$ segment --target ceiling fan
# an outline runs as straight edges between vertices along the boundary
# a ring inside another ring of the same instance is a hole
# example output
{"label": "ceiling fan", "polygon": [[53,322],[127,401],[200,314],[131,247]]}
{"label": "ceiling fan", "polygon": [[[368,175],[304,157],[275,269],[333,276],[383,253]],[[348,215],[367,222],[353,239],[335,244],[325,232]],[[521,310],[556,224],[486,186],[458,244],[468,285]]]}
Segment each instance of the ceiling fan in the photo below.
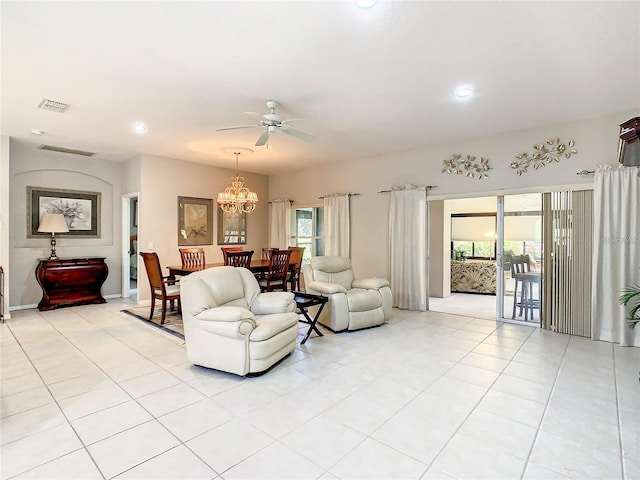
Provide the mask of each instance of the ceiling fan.
{"label": "ceiling fan", "polygon": [[291,119],[285,120],[279,115],[275,113],[275,109],[278,105],[278,102],[274,100],[266,100],[266,106],[271,112],[263,115],[253,112],[244,112],[248,114],[261,117],[260,122],[256,125],[251,125],[237,126],[217,129],[216,131],[221,131],[237,129],[252,128],[265,128],[265,130],[256,141],[255,146],[263,146],[268,142],[270,135],[279,131],[310,143],[316,139],[314,136],[291,127],[288,122],[298,121],[303,119]]}

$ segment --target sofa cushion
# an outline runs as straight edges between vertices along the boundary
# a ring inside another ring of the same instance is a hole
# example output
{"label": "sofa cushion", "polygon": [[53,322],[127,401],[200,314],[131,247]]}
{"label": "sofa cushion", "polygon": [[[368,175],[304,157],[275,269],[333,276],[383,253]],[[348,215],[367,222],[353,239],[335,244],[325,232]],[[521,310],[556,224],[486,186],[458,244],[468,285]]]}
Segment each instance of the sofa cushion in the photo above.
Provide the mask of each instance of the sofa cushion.
{"label": "sofa cushion", "polygon": [[378,308],[382,306],[382,298],[378,291],[374,290],[352,289],[346,293],[348,303],[350,312],[360,312],[367,311]]}

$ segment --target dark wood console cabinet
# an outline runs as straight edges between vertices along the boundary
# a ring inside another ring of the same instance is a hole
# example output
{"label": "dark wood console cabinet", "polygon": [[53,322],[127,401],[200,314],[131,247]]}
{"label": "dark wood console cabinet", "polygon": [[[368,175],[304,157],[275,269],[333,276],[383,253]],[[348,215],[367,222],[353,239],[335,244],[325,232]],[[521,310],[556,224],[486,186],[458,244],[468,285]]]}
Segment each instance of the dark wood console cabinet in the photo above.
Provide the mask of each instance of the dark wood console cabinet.
{"label": "dark wood console cabinet", "polygon": [[105,303],[106,301],[101,294],[101,288],[108,275],[108,268],[104,261],[105,257],[89,257],[87,258],[63,258],[56,260],[40,259],[36,271],[36,278],[42,289],[43,295],[38,307],[40,311],[50,310],[56,308],[76,305]]}

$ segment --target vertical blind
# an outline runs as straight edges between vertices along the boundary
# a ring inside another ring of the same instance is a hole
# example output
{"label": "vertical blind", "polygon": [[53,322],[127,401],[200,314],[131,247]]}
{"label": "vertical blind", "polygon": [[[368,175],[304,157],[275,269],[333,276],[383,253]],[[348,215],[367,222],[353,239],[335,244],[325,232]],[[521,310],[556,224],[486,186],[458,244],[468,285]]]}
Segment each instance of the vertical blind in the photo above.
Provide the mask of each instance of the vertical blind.
{"label": "vertical blind", "polygon": [[562,333],[590,337],[592,313],[591,306],[592,253],[593,247],[593,192],[589,190],[545,193],[543,199],[543,231],[545,251],[544,262],[543,328]]}

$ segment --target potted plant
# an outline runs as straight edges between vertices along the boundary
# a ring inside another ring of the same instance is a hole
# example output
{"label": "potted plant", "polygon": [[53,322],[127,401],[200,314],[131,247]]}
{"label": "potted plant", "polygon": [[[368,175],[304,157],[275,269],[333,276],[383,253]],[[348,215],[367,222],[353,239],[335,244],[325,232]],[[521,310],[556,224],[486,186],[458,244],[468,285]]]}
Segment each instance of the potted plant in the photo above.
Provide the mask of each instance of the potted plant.
{"label": "potted plant", "polygon": [[628,286],[623,290],[622,294],[619,298],[620,303],[624,306],[631,305],[631,309],[627,318],[629,325],[633,328],[640,323],[640,285],[636,285],[632,286]]}

